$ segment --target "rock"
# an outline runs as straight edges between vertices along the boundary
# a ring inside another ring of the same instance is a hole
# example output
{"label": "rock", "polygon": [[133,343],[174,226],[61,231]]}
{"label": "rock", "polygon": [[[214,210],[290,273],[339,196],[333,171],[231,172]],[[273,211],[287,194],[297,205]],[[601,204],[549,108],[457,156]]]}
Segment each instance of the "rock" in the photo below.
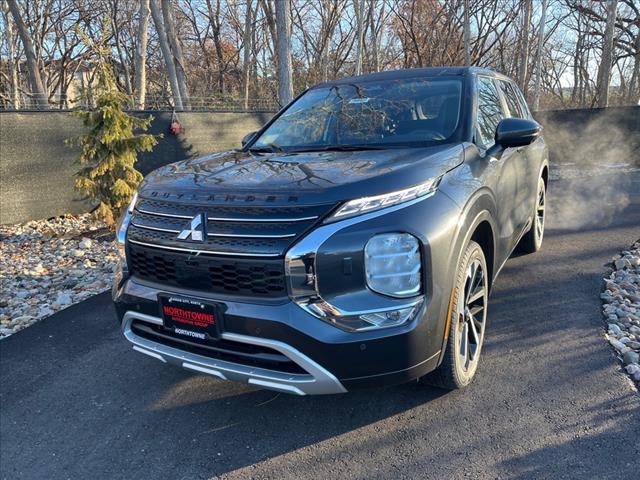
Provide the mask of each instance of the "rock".
{"label": "rock", "polygon": [[24,315],[24,316],[17,317],[12,319],[11,322],[14,325],[22,324],[31,322],[34,318],[33,317],[28,315]]}
{"label": "rock", "polygon": [[630,364],[626,365],[625,369],[628,374],[636,381],[640,381],[640,365],[631,363],[633,364]]}
{"label": "rock", "polygon": [[76,249],[72,251],[72,255],[75,257],[79,258],[84,256],[86,252],[80,249]]}
{"label": "rock", "polygon": [[84,250],[89,249],[90,249],[93,243],[94,242],[90,239],[85,237],[79,242],[79,248]]}
{"label": "rock", "polygon": [[628,351],[624,353],[623,360],[623,361],[625,365],[633,364],[637,364],[640,360],[640,354],[637,353],[633,351]]}
{"label": "rock", "polygon": [[627,342],[626,341],[626,346],[633,349],[634,350],[640,350],[640,342],[631,340]]}
{"label": "rock", "polygon": [[608,326],[608,331],[612,334],[617,336],[618,335],[622,333],[622,331],[620,327],[616,324],[614,323],[610,323]]}
{"label": "rock", "polygon": [[633,325],[629,328],[629,330],[630,332],[635,335],[640,335],[640,327]]}
{"label": "rock", "polygon": [[62,306],[70,305],[72,303],[72,299],[71,296],[63,292],[60,292],[56,298],[56,303]]}
{"label": "rock", "polygon": [[616,339],[615,338],[611,338],[610,337],[609,342],[617,351],[621,352],[625,347],[625,345]]}
{"label": "rock", "polygon": [[618,270],[623,270],[621,269],[627,268],[631,266],[631,264],[628,259],[624,258],[620,259],[618,259],[614,261],[615,268]]}

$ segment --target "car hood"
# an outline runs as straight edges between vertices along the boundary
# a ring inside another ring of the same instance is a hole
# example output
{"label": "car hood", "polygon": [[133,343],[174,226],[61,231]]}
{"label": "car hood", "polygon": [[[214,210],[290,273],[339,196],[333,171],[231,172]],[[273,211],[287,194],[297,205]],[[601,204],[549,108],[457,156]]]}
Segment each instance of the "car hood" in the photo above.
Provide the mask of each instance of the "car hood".
{"label": "car hood", "polygon": [[143,198],[164,198],[182,202],[252,204],[315,204],[334,203],[350,199],[390,192],[415,185],[434,177],[438,177],[460,164],[464,159],[463,148],[459,143],[432,147],[338,152],[313,152],[256,154],[236,150],[217,153],[171,164],[160,168],[148,175],[140,186],[139,195]]}

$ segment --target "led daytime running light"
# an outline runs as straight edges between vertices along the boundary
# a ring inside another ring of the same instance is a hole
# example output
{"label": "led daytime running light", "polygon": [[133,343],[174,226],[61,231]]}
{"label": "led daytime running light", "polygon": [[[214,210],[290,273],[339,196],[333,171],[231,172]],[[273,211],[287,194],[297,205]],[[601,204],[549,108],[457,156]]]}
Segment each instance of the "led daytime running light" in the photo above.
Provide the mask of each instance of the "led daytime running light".
{"label": "led daytime running light", "polygon": [[432,178],[427,181],[415,186],[405,189],[385,194],[357,199],[349,201],[340,207],[332,217],[337,219],[361,214],[375,210],[398,204],[418,198],[434,192],[437,188],[440,178]]}

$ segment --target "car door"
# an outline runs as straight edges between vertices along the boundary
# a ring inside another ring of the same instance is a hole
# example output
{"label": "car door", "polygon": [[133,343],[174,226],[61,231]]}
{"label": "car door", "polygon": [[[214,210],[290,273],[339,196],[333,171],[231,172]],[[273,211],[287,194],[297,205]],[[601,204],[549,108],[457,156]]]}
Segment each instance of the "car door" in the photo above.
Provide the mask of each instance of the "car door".
{"label": "car door", "polygon": [[[523,209],[521,214],[525,222],[530,221],[533,210],[533,204],[536,198],[541,162],[537,160],[540,156],[538,147],[533,146],[520,147],[518,150],[521,157],[517,163],[518,170],[518,203]],[[502,80],[498,80],[505,101],[509,117],[522,118],[527,119],[531,117],[523,97],[516,86],[510,81]]]}
{"label": "car door", "polygon": [[[507,148],[500,157],[487,159],[491,164],[492,178],[491,183],[496,199],[496,207],[499,251],[508,255],[517,242],[526,221],[523,217],[523,197],[519,189],[519,176],[523,167],[523,160],[517,148]],[[500,121],[507,116],[507,109],[495,80],[486,76],[478,76],[477,85],[477,110],[475,140],[479,148],[485,151],[494,145],[496,127]]]}

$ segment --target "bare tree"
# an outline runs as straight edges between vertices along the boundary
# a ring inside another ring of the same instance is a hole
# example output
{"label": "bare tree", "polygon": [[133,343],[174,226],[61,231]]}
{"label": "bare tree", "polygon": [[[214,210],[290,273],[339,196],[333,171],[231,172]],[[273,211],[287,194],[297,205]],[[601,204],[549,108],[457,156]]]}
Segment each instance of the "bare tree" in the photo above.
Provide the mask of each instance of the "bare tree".
{"label": "bare tree", "polygon": [[35,103],[38,108],[46,108],[48,104],[48,96],[41,75],[38,59],[36,56],[33,43],[30,32],[25,24],[16,1],[17,0],[7,0],[9,9],[13,17],[15,23],[22,43],[26,58],[31,93],[35,98]]}
{"label": "bare tree", "polygon": [[20,97],[18,71],[18,66],[16,60],[13,26],[12,20],[9,15],[8,5],[5,2],[2,7],[2,12],[5,28],[5,38],[7,47],[9,74],[11,84],[10,91],[10,103],[15,110],[20,109]]}
{"label": "bare tree", "polygon": [[607,7],[606,27],[603,42],[602,54],[597,76],[597,101],[598,107],[607,107],[609,99],[609,87],[613,54],[615,25],[618,0],[609,0]]}
{"label": "bare tree", "polygon": [[291,36],[290,32],[291,26],[291,12],[289,0],[281,0],[275,2],[275,20],[277,32],[278,75],[279,86],[278,90],[279,94],[279,102],[281,106],[288,104],[293,98],[293,85],[291,63]]}
{"label": "bare tree", "polygon": [[183,105],[173,56],[166,33],[161,13],[156,0],[150,0],[150,9],[158,37],[158,42],[159,42],[168,76],[171,87],[174,108],[177,110],[183,110]]}
{"label": "bare tree", "polygon": [[527,94],[528,80],[529,47],[529,29],[531,21],[532,9],[532,4],[531,0],[524,0],[524,8],[523,12],[521,36],[519,61],[518,72],[518,84],[525,95]]}
{"label": "bare tree", "polygon": [[146,64],[148,40],[148,31],[150,11],[149,4],[149,0],[140,0],[138,15],[138,22],[137,37],[135,56],[135,78],[134,83],[136,108],[141,110],[145,108],[146,94]]}
{"label": "bare tree", "polygon": [[542,0],[540,24],[539,25],[537,50],[535,68],[535,80],[533,98],[533,110],[535,111],[539,110],[541,82],[541,69],[543,53],[546,17],[548,0]]}
{"label": "bare tree", "polygon": [[243,36],[243,58],[242,81],[242,87],[243,105],[246,111],[248,107],[251,65],[252,51],[252,37],[253,15],[253,9],[252,0],[246,0],[245,18]]}
{"label": "bare tree", "polygon": [[463,15],[463,32],[464,54],[464,62],[466,66],[471,66],[471,61],[470,54],[471,56],[470,45],[470,31],[469,8],[469,0],[464,0],[463,5],[464,10]]}
{"label": "bare tree", "polygon": [[173,6],[171,0],[161,0],[162,12],[167,40],[170,46],[175,67],[177,81],[183,108],[188,108],[189,102],[189,98],[186,80],[186,75],[184,67],[184,59],[181,45],[176,32],[174,17]]}
{"label": "bare tree", "polygon": [[362,74],[363,70],[364,35],[364,25],[365,21],[364,4],[364,0],[353,0],[353,4],[356,20],[357,36],[356,49],[355,70],[355,74],[358,75]]}

